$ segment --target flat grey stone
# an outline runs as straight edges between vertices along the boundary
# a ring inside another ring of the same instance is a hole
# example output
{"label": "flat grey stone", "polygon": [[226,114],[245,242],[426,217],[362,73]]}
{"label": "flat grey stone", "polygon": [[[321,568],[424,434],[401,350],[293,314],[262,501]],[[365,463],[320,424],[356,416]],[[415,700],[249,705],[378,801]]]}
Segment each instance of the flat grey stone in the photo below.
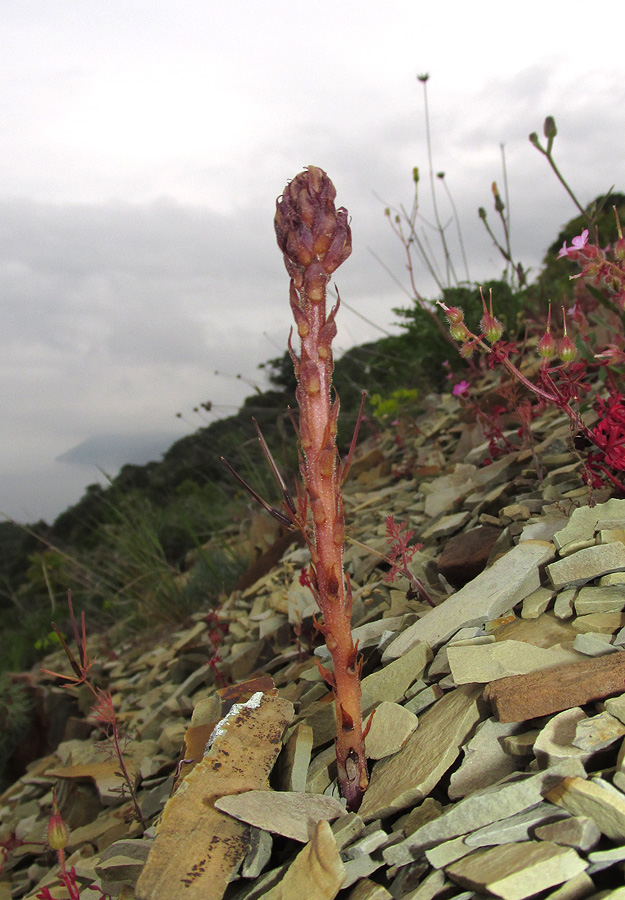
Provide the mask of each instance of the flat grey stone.
{"label": "flat grey stone", "polygon": [[609,712],[605,711],[595,716],[589,717],[578,722],[573,740],[573,745],[583,750],[593,753],[605,748],[619,740],[625,735],[625,725]]}
{"label": "flat grey stone", "polygon": [[555,594],[553,590],[544,587],[540,587],[535,591],[523,600],[521,615],[523,619],[531,619],[538,618],[550,606]]}
{"label": "flat grey stone", "polygon": [[451,865],[447,870],[447,875],[461,886],[475,888],[506,900],[522,900],[548,888],[553,887],[569,880],[585,870],[588,864],[580,858],[573,848],[565,848],[550,842],[527,841],[521,843],[509,844],[478,851]]}
{"label": "flat grey stone", "polygon": [[489,786],[518,769],[517,760],[505,752],[501,743],[501,739],[518,731],[520,727],[518,723],[501,723],[490,717],[479,725],[474,735],[464,748],[464,758],[459,768],[452,774],[448,791],[450,799],[457,799]]}
{"label": "flat grey stone", "polygon": [[427,823],[401,843],[392,846],[384,851],[384,858],[389,865],[405,865],[421,853],[443,841],[465,834],[533,807],[542,801],[545,789],[573,772],[585,772],[579,760],[566,760],[551,768],[535,775],[514,777],[486,789],[474,793],[449,808],[439,818]]}
{"label": "flat grey stone", "polygon": [[457,757],[462,743],[480,718],[478,699],[481,695],[481,688],[471,685],[461,687],[447,693],[420,717],[419,726],[399,753],[377,762],[372,771],[371,780],[359,812],[362,818],[367,821],[399,811],[427,796]]}
{"label": "flat grey stone", "polygon": [[569,816],[569,817],[542,825],[536,828],[534,835],[537,839],[553,841],[561,845],[573,847],[581,852],[588,852],[601,840],[601,833],[594,821],[586,816]]}
{"label": "flat grey stone", "polygon": [[622,694],[617,697],[608,698],[604,702],[605,709],[612,715],[619,719],[623,723],[625,723],[625,694]]}
{"label": "flat grey stone", "polygon": [[441,843],[425,851],[425,856],[429,863],[436,869],[445,868],[452,863],[466,856],[475,849],[467,846],[465,842],[466,835],[462,835]]}
{"label": "flat grey stone", "polygon": [[255,879],[261,874],[265,867],[269,862],[271,856],[273,844],[273,839],[271,835],[268,831],[252,827],[250,829],[250,847],[242,864],[241,869],[241,874],[244,878]]}
{"label": "flat grey stone", "polygon": [[566,526],[554,534],[554,543],[563,556],[568,552],[568,548],[572,543],[589,542],[594,543],[595,533],[598,529],[598,523],[607,519],[625,521],[625,500],[613,498],[604,503],[595,505],[594,507],[584,506],[574,509]]}
{"label": "flat grey stone", "polygon": [[574,614],[574,600],[577,593],[575,589],[565,589],[559,591],[555,599],[553,611],[556,617],[560,619],[566,619],[571,618]]}
{"label": "flat grey stone", "polygon": [[252,790],[238,794],[226,795],[217,799],[214,804],[217,809],[258,828],[282,835],[304,843],[310,840],[318,822],[322,820],[330,821],[343,815],[345,810],[338,800],[328,796],[298,792],[280,792],[257,790]]}
{"label": "flat grey stone", "polygon": [[617,647],[610,643],[611,635],[589,632],[584,632],[577,635],[573,643],[573,649],[577,652],[592,657],[596,657],[619,651]]}
{"label": "flat grey stone", "polygon": [[485,826],[467,835],[464,840],[469,848],[485,847],[528,840],[533,829],[545,822],[557,819],[568,818],[568,814],[562,810],[558,811],[552,804],[543,801],[532,807],[514,815]]}
{"label": "flat grey stone", "polygon": [[456,684],[471,683],[487,683],[506,676],[526,674],[550,668],[554,666],[580,661],[579,655],[573,651],[557,646],[546,648],[515,640],[503,640],[492,643],[480,644],[447,645],[447,656],[452,675]]}
{"label": "flat grey stone", "polygon": [[547,566],[546,570],[555,589],[577,585],[582,585],[607,573],[625,570],[625,545],[617,543],[592,546],[582,549]]}
{"label": "flat grey stone", "polygon": [[593,820],[601,832],[611,839],[620,843],[625,842],[625,795],[620,795],[617,790],[580,777],[564,777],[558,785],[546,792],[546,798],[568,810],[574,815],[587,816]]}
{"label": "flat grey stone", "polygon": [[452,535],[464,527],[471,518],[471,514],[467,511],[462,511],[457,513],[446,515],[442,517],[419,534],[419,537],[422,541],[435,539]]}
{"label": "flat grey stone", "polygon": [[539,567],[554,557],[553,543],[538,541],[525,541],[515,546],[491,566],[454,594],[429,611],[388,646],[385,652],[388,658],[399,657],[418,640],[424,641],[433,648],[440,646],[461,628],[480,625],[496,618],[513,607],[540,586],[540,576]]}
{"label": "flat grey stone", "polygon": [[366,752],[369,759],[380,759],[392,755],[400,750],[417,727],[418,719],[414,714],[399,704],[383,700],[375,709],[369,732],[366,738]]}
{"label": "flat grey stone", "polygon": [[417,715],[418,715],[433,704],[443,696],[443,691],[439,685],[435,684],[427,687],[420,691],[404,704],[404,708]]}
{"label": "flat grey stone", "polygon": [[580,589],[574,603],[577,616],[593,613],[610,612],[618,612],[625,608],[625,587],[620,585],[614,586],[585,586]]}
{"label": "flat grey stone", "polygon": [[546,769],[568,759],[587,760],[591,754],[573,745],[578,724],[587,718],[583,710],[578,707],[571,707],[551,717],[535,739],[533,747],[535,757],[540,768]]}

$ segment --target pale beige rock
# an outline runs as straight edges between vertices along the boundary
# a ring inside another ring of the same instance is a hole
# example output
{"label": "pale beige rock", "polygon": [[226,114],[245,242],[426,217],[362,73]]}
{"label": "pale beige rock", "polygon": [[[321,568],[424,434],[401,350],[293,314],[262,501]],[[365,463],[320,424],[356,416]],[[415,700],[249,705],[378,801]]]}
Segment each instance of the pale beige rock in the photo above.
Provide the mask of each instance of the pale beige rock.
{"label": "pale beige rock", "polygon": [[393,825],[393,831],[401,830],[407,837],[427,822],[439,817],[442,812],[442,806],[440,802],[431,797],[427,797],[422,803],[414,807],[411,812],[400,817]]}
{"label": "pale beige rock", "polygon": [[432,658],[432,653],[428,645],[424,643],[418,643],[404,655],[363,679],[362,684],[362,711],[365,716],[375,705],[385,701],[396,702],[402,700],[406,691],[412,682],[420,678],[423,674],[428,663]]}
{"label": "pale beige rock", "polygon": [[[570,879],[560,887],[549,893],[548,900],[584,900],[592,895],[598,899],[601,895],[595,894],[595,884],[591,877],[584,871]],[[617,900],[612,891],[609,896],[614,900]],[[625,900],[625,893],[624,896],[621,900]]]}
{"label": "pale beige rock", "polygon": [[179,754],[181,748],[182,748],[187,725],[184,721],[177,721],[165,725],[160,734],[157,742],[160,749],[169,755],[173,756]]}
{"label": "pale beige rock", "polygon": [[392,896],[384,886],[376,883],[367,878],[362,878],[353,888],[347,896],[347,900],[392,900]]}
{"label": "pale beige rock", "polygon": [[612,715],[619,719],[619,721],[625,724],[625,694],[621,694],[620,696],[606,699],[604,702],[605,709]]}
{"label": "pale beige rock", "polygon": [[[401,632],[406,625],[406,619],[409,622],[414,621],[414,615],[400,615],[377,619],[359,626],[352,629],[352,637],[355,644],[357,640],[360,651],[370,646],[377,645],[383,635],[387,632]],[[315,656],[320,658],[327,667],[331,655],[326,645],[315,649]]]}
{"label": "pale beige rock", "polygon": [[583,632],[594,632],[608,634],[612,634],[625,625],[625,613],[595,613],[577,617],[572,621],[572,626],[576,631]]}
{"label": "pale beige rock", "polygon": [[436,819],[427,823],[401,843],[394,844],[384,851],[384,858],[389,865],[405,865],[426,850],[445,840],[459,836],[525,811],[540,803],[547,786],[554,785],[563,773],[584,773],[583,765],[576,760],[566,760],[557,766],[533,775],[516,776],[470,795],[459,802],[450,806]]}
{"label": "pale beige rock", "polygon": [[613,572],[615,573],[610,573],[603,576],[599,579],[599,586],[613,586],[617,585],[621,586],[625,585],[625,572]]}
{"label": "pale beige rock", "polygon": [[568,546],[573,542],[577,543],[586,541],[594,543],[596,530],[600,521],[611,519],[623,520],[625,516],[625,501],[613,498],[604,503],[598,504],[593,507],[587,506],[579,507],[573,510],[568,522],[561,530],[554,534],[554,543],[563,556],[567,553]]}
{"label": "pale beige rock", "polygon": [[471,464],[457,463],[452,473],[438,478],[434,483],[422,485],[422,491],[426,494],[425,511],[427,517],[432,518],[452,507],[457,500],[471,492],[476,485],[474,477],[477,473],[477,467]]}
{"label": "pale beige rock", "polygon": [[356,813],[351,812],[345,813],[332,823],[332,831],[339,851],[343,851],[348,846],[358,839],[364,833],[365,827],[364,823],[360,816]]}
{"label": "pale beige rock", "polygon": [[550,605],[556,593],[552,590],[544,587],[540,587],[535,591],[523,600],[521,617],[525,619],[535,619],[545,612]]}
{"label": "pale beige rock", "polygon": [[417,727],[419,721],[415,715],[398,704],[388,701],[384,701],[376,707],[370,729],[366,739],[366,752],[369,759],[377,760],[393,754],[400,750]]}
{"label": "pale beige rock", "polygon": [[585,586],[580,589],[574,603],[575,611],[578,616],[594,613],[618,612],[625,608],[625,589],[621,586]]}
{"label": "pale beige rock", "polygon": [[279,787],[285,791],[306,791],[306,782],[311,756],[313,741],[313,732],[311,727],[303,723],[299,723],[294,729],[289,739],[286,743],[278,762],[279,770]]}
{"label": "pale beige rock", "polygon": [[589,546],[546,566],[546,570],[555,589],[577,585],[582,585],[593,579],[611,572],[625,570],[625,545],[618,543]]}
{"label": "pale beige rock", "polygon": [[565,777],[561,783],[547,792],[544,796],[552,802],[565,808],[574,815],[586,816],[592,819],[603,834],[612,839],[621,842],[625,842],[625,796],[621,798],[613,791],[592,782],[579,777]]}
{"label": "pale beige rock", "polygon": [[619,719],[612,715],[607,710],[595,716],[589,717],[578,722],[572,744],[584,751],[594,753],[609,746],[622,738],[625,734],[625,726]]}
{"label": "pale beige rock", "polygon": [[241,867],[241,875],[245,878],[257,878],[270,861],[273,844],[273,840],[271,834],[267,831],[255,828],[250,828],[250,847]]}
{"label": "pale beige rock", "polygon": [[408,894],[403,895],[408,900],[432,900],[447,887],[451,886],[450,882],[446,879],[444,872],[435,869],[431,872],[419,883],[418,887],[413,890]]}
{"label": "pale beige rock", "polygon": [[611,653],[618,652],[618,648],[611,644],[611,635],[594,632],[581,632],[576,637],[573,643],[573,649],[577,652],[587,656],[594,657],[602,656]]}
{"label": "pale beige rock", "polygon": [[425,850],[425,856],[430,864],[437,869],[445,868],[456,861],[465,857],[475,850],[465,844],[466,833],[455,838],[442,842],[431,848]]}
{"label": "pale beige rock", "polygon": [[421,541],[430,540],[448,536],[454,534],[462,529],[471,518],[471,514],[467,511],[460,512],[443,516],[423,531],[419,535]]}
{"label": "pale beige rock", "polygon": [[514,733],[520,726],[516,723],[503,724],[490,717],[479,725],[475,734],[464,747],[464,757],[460,766],[451,776],[448,792],[450,799],[454,800],[495,783],[517,769],[517,761],[503,750],[501,739]]}
{"label": "pale beige rock", "polygon": [[598,843],[601,837],[601,833],[594,821],[586,816],[572,816],[567,818],[541,825],[535,829],[534,835],[537,839],[551,841],[564,846],[570,846],[582,852],[588,852]]}
{"label": "pale beige rock", "polygon": [[533,834],[537,826],[548,821],[552,821],[557,817],[564,818],[569,816],[565,810],[558,810],[550,803],[545,801],[513,815],[484,826],[466,835],[465,842],[469,848],[483,847],[515,843],[529,839]]}
{"label": "pale beige rock", "polygon": [[573,707],[551,717],[535,739],[533,747],[535,757],[541,769],[546,769],[566,759],[578,759],[583,762],[589,758],[591,754],[575,746],[573,742],[578,724],[587,718],[583,710],[578,707]]}
{"label": "pale beige rock", "polygon": [[360,811],[362,818],[367,821],[398,811],[428,795],[457,757],[463,740],[480,718],[478,699],[481,693],[480,687],[464,686],[448,693],[422,715],[417,731],[411,736],[403,749],[392,757],[380,761],[374,766],[369,787],[365,795]]}
{"label": "pale beige rock", "polygon": [[433,704],[443,696],[443,691],[439,685],[433,684],[420,691],[404,704],[404,708],[416,715],[418,715]]}
{"label": "pale beige rock", "polygon": [[550,842],[527,841],[522,843],[504,845],[476,852],[451,865],[447,870],[447,875],[454,881],[462,886],[479,890],[486,890],[503,900],[521,900],[547,888],[557,886],[586,870],[587,864],[572,848],[565,848]]}
{"label": "pale beige rock", "polygon": [[515,734],[502,738],[502,749],[511,756],[523,758],[533,755],[533,749],[535,741],[541,731],[538,729],[532,729],[520,734]]}
{"label": "pale beige rock", "polygon": [[517,545],[469,583],[429,612],[407,629],[385,651],[389,658],[400,656],[419,639],[434,648],[443,643],[462,627],[483,624],[501,615],[540,587],[539,567],[554,557],[553,543],[540,541],[526,541]]}
{"label": "pale beige rock", "polygon": [[574,614],[574,600],[577,594],[577,589],[566,589],[559,591],[555,599],[553,611],[556,617],[560,619],[566,619],[571,618]]}
{"label": "pale beige rock", "polygon": [[559,647],[543,648],[519,641],[511,640],[503,640],[492,643],[465,645],[457,646],[451,643],[447,648],[447,655],[452,675],[456,684],[479,683],[487,683],[506,676],[526,674],[550,668],[557,665],[578,662],[580,657],[576,652]]}
{"label": "pale beige rock", "polygon": [[339,801],[329,796],[299,792],[277,792],[266,790],[253,790],[221,797],[215,801],[215,808],[252,826],[291,838],[304,843],[311,840],[316,824],[322,820],[330,821],[343,815],[346,811]]}
{"label": "pale beige rock", "polygon": [[302,850],[290,866],[281,881],[263,895],[264,900],[334,900],[343,883],[345,872],[329,823],[323,820],[317,824],[312,840]]}

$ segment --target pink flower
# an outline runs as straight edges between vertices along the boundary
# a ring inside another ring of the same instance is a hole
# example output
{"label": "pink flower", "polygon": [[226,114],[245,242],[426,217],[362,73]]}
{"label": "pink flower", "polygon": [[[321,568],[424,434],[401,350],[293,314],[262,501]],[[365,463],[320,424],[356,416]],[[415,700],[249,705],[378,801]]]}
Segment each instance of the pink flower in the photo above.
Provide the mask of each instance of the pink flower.
{"label": "pink flower", "polygon": [[581,250],[587,245],[589,233],[588,229],[584,229],[581,235],[572,238],[572,247],[576,250]]}
{"label": "pink flower", "polygon": [[459,396],[467,393],[470,387],[470,382],[463,380],[453,387],[452,392],[454,396]]}
{"label": "pink flower", "polygon": [[557,258],[559,259],[565,257],[567,257],[569,253],[571,248],[567,248],[566,240],[565,240],[558,254]]}

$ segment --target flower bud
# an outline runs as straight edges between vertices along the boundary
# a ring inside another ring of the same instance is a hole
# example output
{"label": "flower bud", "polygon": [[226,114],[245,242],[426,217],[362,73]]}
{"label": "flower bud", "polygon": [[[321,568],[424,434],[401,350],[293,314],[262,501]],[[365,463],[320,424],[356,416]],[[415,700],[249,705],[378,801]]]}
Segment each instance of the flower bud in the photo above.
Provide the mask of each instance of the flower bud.
{"label": "flower bud", "polygon": [[529,136],[529,141],[534,145],[538,147],[540,146],[539,140],[538,136],[536,132],[532,132]]}
{"label": "flower bud", "polygon": [[495,204],[495,210],[498,214],[504,211],[505,207],[501,199],[496,182],[493,182],[491,188],[494,198]]}
{"label": "flower bud", "polygon": [[538,352],[542,359],[549,360],[556,356],[558,348],[557,343],[552,335],[549,326],[538,344]]}
{"label": "flower bud", "polygon": [[555,120],[553,116],[546,116],[543,127],[544,136],[549,140],[553,140],[557,134],[557,130]]}
{"label": "flower bud", "polygon": [[417,185],[419,181],[419,168],[414,166],[412,175],[414,184]]}
{"label": "flower bud", "polygon": [[[323,170],[314,166],[310,166],[294,178],[286,187],[283,194],[276,202],[275,229],[278,244],[283,253],[287,270],[299,290],[308,283],[314,285],[315,303],[318,299],[319,283],[323,280],[323,292],[331,274],[351,253],[351,234],[347,211],[341,207],[337,210],[334,203],[336,192],[331,180]],[[307,279],[303,275],[311,265],[316,269],[314,275]]]}
{"label": "flower bud", "polygon": [[56,851],[63,850],[67,845],[69,837],[69,831],[58,809],[55,796],[53,799],[53,812],[49,820],[47,830],[47,840],[51,849]]}
{"label": "flower bud", "polygon": [[467,326],[462,322],[450,323],[450,332],[453,339],[462,342],[466,342],[471,336]]}
{"label": "flower bud", "polygon": [[575,345],[568,335],[566,325],[566,315],[564,307],[562,307],[563,323],[563,336],[560,340],[558,348],[558,354],[563,363],[567,365],[574,360],[577,352]]}
{"label": "flower bud", "polygon": [[479,207],[478,210],[478,215],[482,220],[486,221],[487,215],[486,211],[483,207]]}
{"label": "flower bud", "polygon": [[568,364],[574,360],[577,353],[577,350],[574,344],[568,335],[564,335],[559,342],[558,350],[558,354],[563,363]]}
{"label": "flower bud", "polygon": [[[493,314],[492,289],[490,292],[490,310],[487,309],[483,291],[480,289],[481,298],[483,306],[483,315],[480,324],[481,332],[491,344],[496,343],[501,337],[503,333],[503,327]],[[496,188],[495,183],[492,187]]]}
{"label": "flower bud", "polygon": [[444,310],[450,324],[457,324],[463,322],[464,315],[462,309],[454,307],[448,307],[443,309]]}
{"label": "flower bud", "polygon": [[499,320],[491,314],[485,313],[481,320],[480,325],[481,332],[491,344],[493,344],[500,340],[503,333],[503,327]]}

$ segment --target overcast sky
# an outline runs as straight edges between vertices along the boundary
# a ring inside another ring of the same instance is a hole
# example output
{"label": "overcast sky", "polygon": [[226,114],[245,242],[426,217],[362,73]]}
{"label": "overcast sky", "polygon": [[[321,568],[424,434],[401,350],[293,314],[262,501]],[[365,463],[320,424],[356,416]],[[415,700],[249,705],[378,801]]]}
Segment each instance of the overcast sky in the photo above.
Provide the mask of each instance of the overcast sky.
{"label": "overcast sky", "polygon": [[[478,205],[492,211],[491,181],[502,183],[500,144],[504,142],[509,180],[514,254],[534,268],[575,208],[527,138],[552,113],[560,129],[555,148],[560,166],[584,203],[612,185],[625,190],[625,67],[617,44],[625,19],[623,0],[608,0],[590,10],[586,2],[422,2],[418,0],[318,0],[313,5],[292,0],[2,0],[0,16],[0,510],[22,521],[51,520],[105,471],[113,475],[124,462],[145,462],[203,423],[192,408],[209,399],[220,416],[234,411],[253,383],[264,385],[258,364],[283,352],[290,324],[287,277],[273,235],[275,200],[287,181],[309,163],[327,170],[352,218],[354,253],[335,276],[344,299],[383,329],[397,330],[391,310],[408,299],[372,254],[372,249],[404,284],[403,255],[383,215],[384,206],[412,203],[412,166],[422,169],[421,210],[431,218],[422,94],[416,75],[427,71],[435,171],[444,170],[460,216],[473,280],[499,276],[502,267],[477,216]],[[381,333],[344,308],[340,313],[339,348],[378,338]],[[435,293],[425,273],[418,271],[417,284],[428,295]]]}

